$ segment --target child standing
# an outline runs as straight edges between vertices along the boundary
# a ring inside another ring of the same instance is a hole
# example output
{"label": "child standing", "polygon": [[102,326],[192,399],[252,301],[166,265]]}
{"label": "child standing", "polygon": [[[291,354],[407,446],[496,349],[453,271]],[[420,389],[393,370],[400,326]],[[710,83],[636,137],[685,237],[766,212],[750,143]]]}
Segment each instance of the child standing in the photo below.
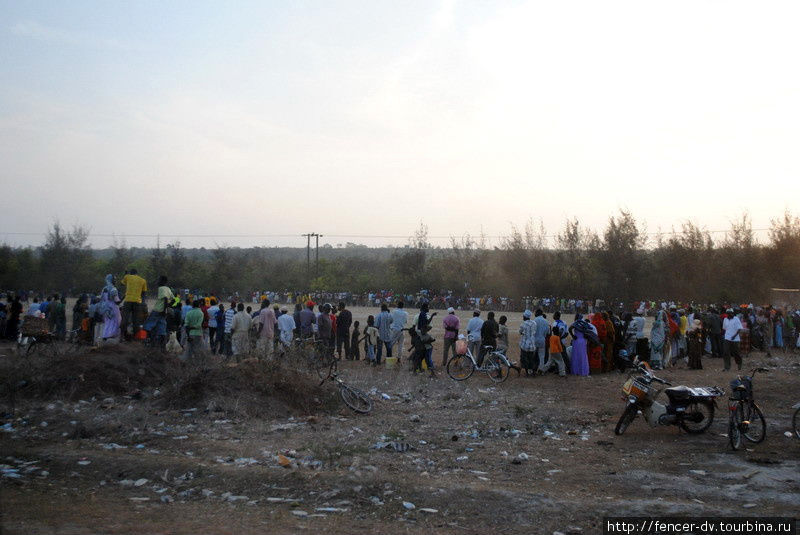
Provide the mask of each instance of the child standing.
{"label": "child standing", "polygon": [[496,342],[497,344],[497,351],[501,352],[505,354],[508,348],[508,328],[506,324],[508,318],[504,315],[499,318],[498,334]]}
{"label": "child standing", "polygon": [[436,375],[434,369],[433,358],[432,360],[433,343],[435,340],[429,333],[431,329],[430,324],[427,324],[422,327],[422,333],[420,337],[420,341],[424,346],[425,351],[424,355],[430,375],[434,378]]}
{"label": "child standing", "polygon": [[564,359],[563,355],[564,349],[561,339],[561,331],[560,327],[553,327],[552,332],[549,338],[549,357],[546,363],[542,364],[539,369],[540,373],[544,373],[548,371],[556,364],[559,372],[559,376],[566,377]]}
{"label": "child standing", "polygon": [[381,363],[376,360],[376,348],[378,341],[378,330],[374,325],[374,316],[370,315],[367,320],[367,326],[365,330],[365,340],[367,351],[366,355],[372,365],[377,365]]}
{"label": "child standing", "polygon": [[351,335],[350,354],[348,358],[352,360],[360,360],[360,350],[359,346],[360,330],[359,331],[360,322],[356,320],[353,324],[353,331]]}

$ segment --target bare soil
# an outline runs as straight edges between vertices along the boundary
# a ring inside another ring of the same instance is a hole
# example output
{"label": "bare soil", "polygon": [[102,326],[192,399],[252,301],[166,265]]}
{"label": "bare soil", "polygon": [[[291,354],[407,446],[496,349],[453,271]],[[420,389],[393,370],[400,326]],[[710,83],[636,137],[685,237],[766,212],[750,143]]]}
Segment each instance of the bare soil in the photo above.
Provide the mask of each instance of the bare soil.
{"label": "bare soil", "polygon": [[[744,367],[767,366],[771,371],[755,378],[755,395],[767,418],[767,439],[734,453],[727,444],[726,398],[720,399],[714,424],[704,435],[688,435],[673,427],[651,428],[639,417],[622,437],[612,433],[624,405],[620,389],[625,377],[617,372],[589,377],[511,377],[499,386],[477,373],[466,382],[409,374],[405,365],[396,370],[370,368],[361,361],[341,363],[341,376],[346,382],[371,393],[375,407],[370,415],[356,415],[338,401],[334,385],[269,364],[248,362],[230,366],[212,361],[188,367],[135,346],[85,352],[62,361],[21,363],[11,344],[0,345],[4,431],[0,431],[2,533],[38,534],[153,533],[461,533],[599,533],[604,515],[793,516],[800,507],[800,441],[783,435],[791,426],[792,405],[800,400],[800,360],[796,354],[750,354]],[[723,372],[721,360],[706,358],[703,371],[672,368],[659,373],[676,384],[726,387],[735,373]],[[13,407],[7,388],[17,384]],[[512,334],[520,319],[510,320]],[[439,364],[439,341],[433,358]]]}

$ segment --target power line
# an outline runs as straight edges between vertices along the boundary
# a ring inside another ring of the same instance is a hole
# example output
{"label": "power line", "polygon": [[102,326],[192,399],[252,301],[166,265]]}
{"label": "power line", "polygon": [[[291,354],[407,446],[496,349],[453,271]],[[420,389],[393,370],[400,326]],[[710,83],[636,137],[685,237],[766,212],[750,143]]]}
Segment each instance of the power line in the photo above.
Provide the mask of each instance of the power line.
{"label": "power line", "polygon": [[[88,233],[88,237],[111,238],[157,238],[161,237],[170,238],[286,238],[306,237],[308,234],[168,234],[164,233],[148,234]],[[344,239],[405,239],[413,237],[412,235],[349,234],[348,234],[327,234],[323,237]],[[477,238],[500,239],[509,237],[506,235],[486,235],[467,233],[463,233],[459,235],[441,235],[427,236],[426,239],[449,239],[467,235]],[[16,232],[0,231],[1,235],[16,236],[47,236],[48,232]],[[642,233],[647,236],[670,235],[681,235],[684,231],[671,230]],[[725,230],[701,230],[702,233],[717,234],[731,233],[731,229]],[[753,232],[763,232],[771,230],[770,228],[749,229]],[[560,234],[549,234],[541,236],[545,238],[556,238]]]}

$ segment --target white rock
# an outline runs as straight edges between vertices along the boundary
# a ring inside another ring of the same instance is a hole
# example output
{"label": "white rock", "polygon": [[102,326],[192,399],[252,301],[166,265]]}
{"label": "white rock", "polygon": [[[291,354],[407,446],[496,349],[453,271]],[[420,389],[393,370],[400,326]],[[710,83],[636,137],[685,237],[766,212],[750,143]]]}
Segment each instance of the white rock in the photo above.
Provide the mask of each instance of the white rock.
{"label": "white rock", "polygon": [[138,487],[140,487],[148,483],[148,479],[142,478],[140,478],[133,483],[133,486]]}
{"label": "white rock", "polygon": [[295,516],[302,518],[305,518],[309,516],[309,513],[305,511],[301,510],[292,510],[291,513]]}
{"label": "white rock", "polygon": [[435,514],[439,512],[438,511],[437,509],[429,508],[420,508],[419,511],[425,513],[431,514]]}
{"label": "white rock", "polygon": [[416,507],[413,503],[405,501],[402,502],[403,507],[407,510],[414,510]]}

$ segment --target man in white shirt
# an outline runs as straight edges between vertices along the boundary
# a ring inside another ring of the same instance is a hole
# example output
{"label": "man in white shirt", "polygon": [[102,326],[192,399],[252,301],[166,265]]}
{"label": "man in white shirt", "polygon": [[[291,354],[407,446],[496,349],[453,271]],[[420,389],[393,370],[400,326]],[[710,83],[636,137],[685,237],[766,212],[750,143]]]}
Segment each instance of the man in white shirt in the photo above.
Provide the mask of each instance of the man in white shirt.
{"label": "man in white shirt", "polygon": [[390,329],[393,341],[392,343],[393,347],[398,345],[398,351],[394,354],[399,355],[403,354],[404,340],[404,330],[408,321],[408,314],[404,309],[404,301],[397,301],[397,307],[392,310],[390,314],[392,321],[390,327]]}
{"label": "man in white shirt", "polygon": [[724,340],[724,350],[723,354],[724,366],[724,371],[730,370],[730,361],[732,354],[740,372],[742,368],[742,358],[739,352],[740,338],[740,332],[743,328],[739,317],[735,315],[733,309],[728,309],[726,317],[723,322]]}

